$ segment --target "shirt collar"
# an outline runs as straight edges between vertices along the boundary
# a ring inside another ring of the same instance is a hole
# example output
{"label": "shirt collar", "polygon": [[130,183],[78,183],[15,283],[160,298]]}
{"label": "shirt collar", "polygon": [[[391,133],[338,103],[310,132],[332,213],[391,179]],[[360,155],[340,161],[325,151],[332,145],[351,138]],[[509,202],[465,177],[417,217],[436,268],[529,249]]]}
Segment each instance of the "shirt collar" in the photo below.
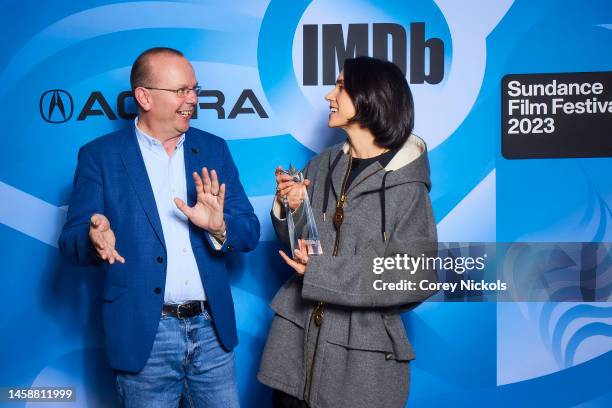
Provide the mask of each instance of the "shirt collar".
{"label": "shirt collar", "polygon": [[[157,139],[151,136],[138,127],[138,116],[134,120],[134,124],[137,137],[140,142],[145,146],[151,150],[160,150],[158,149],[164,150],[162,143]],[[180,137],[177,143],[176,148],[177,150],[182,147],[185,139],[185,134],[183,133]]]}

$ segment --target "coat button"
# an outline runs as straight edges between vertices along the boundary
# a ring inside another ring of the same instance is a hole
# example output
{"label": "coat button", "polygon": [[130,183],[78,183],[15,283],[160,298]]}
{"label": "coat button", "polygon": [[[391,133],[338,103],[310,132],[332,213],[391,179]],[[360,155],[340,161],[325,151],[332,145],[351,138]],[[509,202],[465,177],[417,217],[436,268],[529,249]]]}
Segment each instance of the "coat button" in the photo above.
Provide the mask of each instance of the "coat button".
{"label": "coat button", "polygon": [[386,353],[385,358],[387,360],[391,360],[393,358],[393,354],[391,353]]}
{"label": "coat button", "polygon": [[157,287],[154,289],[154,291],[156,294],[160,294],[161,292],[161,288]]}
{"label": "coat button", "polygon": [[233,246],[229,244],[228,243],[227,249],[228,251],[232,251],[233,250]]}
{"label": "coat button", "polygon": [[157,260],[158,263],[163,263],[164,261],[164,260],[163,256],[157,256],[156,260]]}

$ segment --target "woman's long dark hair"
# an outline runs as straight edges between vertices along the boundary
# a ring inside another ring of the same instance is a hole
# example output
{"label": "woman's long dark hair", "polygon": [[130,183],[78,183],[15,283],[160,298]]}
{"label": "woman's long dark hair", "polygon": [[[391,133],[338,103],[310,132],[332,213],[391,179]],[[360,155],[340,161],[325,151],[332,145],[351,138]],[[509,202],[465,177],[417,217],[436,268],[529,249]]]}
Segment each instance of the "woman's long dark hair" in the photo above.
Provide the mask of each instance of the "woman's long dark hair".
{"label": "woman's long dark hair", "polygon": [[414,127],[414,108],[412,94],[403,72],[393,63],[374,58],[364,56],[345,60],[343,65],[344,75],[344,85],[356,108],[356,115],[349,121],[368,128],[375,135],[375,142],[378,146],[392,149],[401,147],[409,137]]}

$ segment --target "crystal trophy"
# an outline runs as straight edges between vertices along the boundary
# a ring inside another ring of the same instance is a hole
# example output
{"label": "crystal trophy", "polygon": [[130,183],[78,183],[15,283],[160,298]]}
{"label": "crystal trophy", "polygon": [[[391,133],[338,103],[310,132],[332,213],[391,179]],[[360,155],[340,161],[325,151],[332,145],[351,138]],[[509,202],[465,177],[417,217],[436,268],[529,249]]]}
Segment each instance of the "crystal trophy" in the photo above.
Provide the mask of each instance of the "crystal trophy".
{"label": "crystal trophy", "polygon": [[[306,248],[307,255],[322,255],[323,253],[317,228],[310,203],[307,191],[306,186],[302,185],[303,191],[303,200],[302,204],[304,213],[306,220],[305,228],[300,232],[296,231],[295,225],[292,212],[289,206],[287,196],[282,197],[284,207],[287,220],[292,255],[296,249],[300,249],[299,241],[302,241]],[[282,173],[289,175],[295,183],[303,183],[304,179],[303,173],[296,169],[291,164],[288,170],[282,170]]]}

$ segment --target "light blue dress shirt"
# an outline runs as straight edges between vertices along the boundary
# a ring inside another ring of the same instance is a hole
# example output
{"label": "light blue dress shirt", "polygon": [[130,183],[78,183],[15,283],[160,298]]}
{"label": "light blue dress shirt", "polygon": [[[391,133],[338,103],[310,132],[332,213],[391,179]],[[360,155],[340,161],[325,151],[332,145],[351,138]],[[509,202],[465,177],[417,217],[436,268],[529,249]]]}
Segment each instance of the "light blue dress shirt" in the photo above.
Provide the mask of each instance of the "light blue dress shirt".
{"label": "light blue dress shirt", "polygon": [[189,222],[187,218],[175,205],[174,198],[178,197],[187,203],[187,190],[183,144],[185,139],[185,134],[181,135],[173,155],[168,155],[160,141],[143,132],[137,125],[138,117],[135,121],[137,139],[151,185],[161,223],[167,251],[167,267],[164,302],[169,303],[181,303],[192,300],[207,300],[189,237]]}

